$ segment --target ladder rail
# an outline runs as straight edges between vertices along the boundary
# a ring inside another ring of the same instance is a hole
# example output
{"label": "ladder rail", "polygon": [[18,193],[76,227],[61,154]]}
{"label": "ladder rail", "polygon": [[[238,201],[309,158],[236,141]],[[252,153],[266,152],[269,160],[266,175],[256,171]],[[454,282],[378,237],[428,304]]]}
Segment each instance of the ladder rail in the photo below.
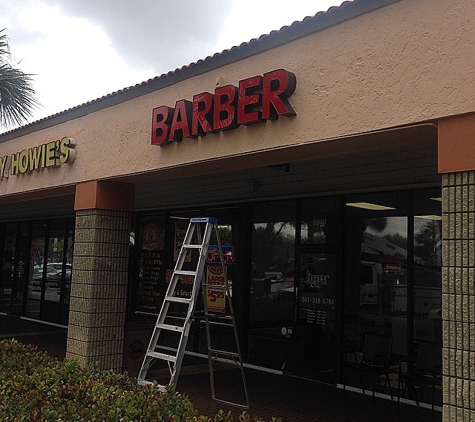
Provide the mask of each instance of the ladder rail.
{"label": "ladder rail", "polygon": [[[234,341],[236,349],[236,353],[214,349],[212,345],[210,327],[210,317],[213,315],[209,313],[207,301],[207,292],[208,288],[216,288],[221,291],[221,286],[204,285],[202,290],[203,296],[204,316],[208,358],[208,363],[210,380],[211,394],[214,403],[220,403],[239,408],[243,408],[250,411],[250,403],[242,358],[240,344],[235,319],[232,299],[227,276],[221,241],[219,233],[217,222],[214,225],[221,269],[224,277],[225,307],[229,307],[229,312],[232,323]],[[220,355],[224,355],[231,357],[232,361],[239,367],[242,381],[246,404],[242,404],[221,399],[217,397],[215,385],[214,368],[214,363],[218,360]]]}
{"label": "ladder rail", "polygon": [[[201,286],[207,251],[212,232],[209,224],[206,224],[204,236],[202,233],[200,223],[197,223],[196,228],[196,232],[198,243],[202,245],[198,259],[197,268],[192,290],[192,297],[193,299],[190,303],[187,314],[185,318],[185,332],[180,338],[177,350],[177,360],[174,366],[174,370],[169,383],[173,389],[176,387],[184,356],[185,349],[191,327],[193,316],[200,287]],[[187,244],[184,240],[182,250],[187,249],[188,242]],[[184,239],[191,243],[191,234],[189,239]],[[190,223],[190,228],[191,226],[193,223]]]}
{"label": "ladder rail", "polygon": [[[169,285],[167,287],[166,291],[152,335],[148,345],[147,350],[138,377],[139,382],[145,381],[146,375],[150,367],[154,360],[153,354],[156,350],[158,341],[161,335],[163,325],[168,314],[169,307],[171,302],[166,299],[174,296],[174,293],[180,276],[176,273],[180,271],[185,261],[188,250],[182,245],[179,253]],[[196,225],[190,223],[184,237],[183,244],[190,244],[196,229]],[[174,366],[169,364],[170,376],[170,380],[169,385],[172,385],[172,381],[174,381],[176,377],[176,361]],[[184,327],[186,324],[186,318],[183,325]]]}

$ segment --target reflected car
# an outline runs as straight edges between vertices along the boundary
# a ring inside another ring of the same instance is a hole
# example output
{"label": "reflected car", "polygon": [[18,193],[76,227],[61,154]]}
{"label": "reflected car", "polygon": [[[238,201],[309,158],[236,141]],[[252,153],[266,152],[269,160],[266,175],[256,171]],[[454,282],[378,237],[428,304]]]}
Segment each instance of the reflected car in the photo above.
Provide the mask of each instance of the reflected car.
{"label": "reflected car", "polygon": [[[46,287],[59,287],[61,280],[62,271],[63,265],[62,263],[48,263],[46,269]],[[43,266],[42,265],[38,266],[35,266],[33,270],[33,284],[32,282],[34,288],[41,288],[41,283],[43,276]],[[72,264],[66,264],[66,272],[65,277],[67,281],[71,279]]]}
{"label": "reflected car", "polygon": [[[47,269],[46,282],[46,286],[49,287],[54,287],[56,288],[60,286],[62,275],[62,269],[58,269],[60,270],[51,271],[50,273]],[[65,273],[65,278],[66,282],[71,281],[71,274],[72,270],[70,264],[67,264],[66,270]]]}

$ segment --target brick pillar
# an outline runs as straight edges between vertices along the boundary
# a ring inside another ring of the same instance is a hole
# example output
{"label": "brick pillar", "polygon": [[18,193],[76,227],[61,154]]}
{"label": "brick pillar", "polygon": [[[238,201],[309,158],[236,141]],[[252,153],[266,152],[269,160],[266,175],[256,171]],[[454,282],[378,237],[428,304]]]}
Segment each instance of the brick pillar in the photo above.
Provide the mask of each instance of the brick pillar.
{"label": "brick pillar", "polygon": [[443,317],[443,397],[444,401],[443,422],[468,421],[475,421],[475,172],[471,171],[443,174],[443,276],[442,295]]}
{"label": "brick pillar", "polygon": [[133,186],[110,182],[87,182],[77,186],[75,203],[76,215],[75,240],[69,316],[68,337],[66,359],[76,359],[83,365],[97,362],[102,369],[122,370],[122,361],[127,292],[129,246],[131,213],[130,209],[133,205]]}

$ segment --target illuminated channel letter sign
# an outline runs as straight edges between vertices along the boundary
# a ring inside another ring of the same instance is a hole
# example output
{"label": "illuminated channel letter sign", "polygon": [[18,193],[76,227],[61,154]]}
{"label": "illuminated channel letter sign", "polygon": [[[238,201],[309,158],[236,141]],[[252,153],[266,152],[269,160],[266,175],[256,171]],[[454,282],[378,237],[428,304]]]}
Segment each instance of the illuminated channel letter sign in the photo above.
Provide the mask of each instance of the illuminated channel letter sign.
{"label": "illuminated channel letter sign", "polygon": [[283,69],[279,69],[264,74],[241,80],[238,87],[227,85],[216,88],[213,94],[205,92],[194,95],[192,101],[183,99],[177,101],[174,108],[164,105],[153,109],[152,118],[152,131],[151,144],[162,146],[189,137],[194,138],[205,135],[209,132],[218,132],[236,128],[240,125],[249,125],[277,119],[280,115],[287,116],[297,115],[287,100],[295,91],[296,83],[296,78],[294,74]]}
{"label": "illuminated channel letter sign", "polygon": [[23,174],[36,170],[58,166],[65,163],[72,163],[75,158],[75,147],[76,143],[74,139],[69,137],[63,137],[62,139],[53,141],[46,144],[23,150],[7,156],[0,157],[0,178],[8,178],[10,174],[11,176]]}

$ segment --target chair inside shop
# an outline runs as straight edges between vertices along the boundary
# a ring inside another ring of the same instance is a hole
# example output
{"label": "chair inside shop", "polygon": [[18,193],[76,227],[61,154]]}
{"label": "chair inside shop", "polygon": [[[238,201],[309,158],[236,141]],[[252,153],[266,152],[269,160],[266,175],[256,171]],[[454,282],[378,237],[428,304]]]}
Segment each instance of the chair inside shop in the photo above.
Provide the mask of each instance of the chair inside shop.
{"label": "chair inside shop", "polygon": [[398,389],[398,403],[403,392],[408,399],[412,396],[418,406],[424,395],[424,389],[430,389],[430,402],[432,406],[432,411],[434,410],[435,402],[435,393],[437,388],[441,387],[442,383],[442,349],[441,345],[437,343],[419,340],[417,341],[414,353],[406,362],[402,360],[399,366]]}
{"label": "chair inside shop", "polygon": [[[387,385],[392,399],[393,397],[389,376],[390,368],[390,360],[392,344],[392,340],[391,336],[368,332],[364,336],[363,350],[359,353],[355,350],[347,351],[346,355],[347,357],[344,369],[344,378],[343,387],[346,388],[347,373],[352,373],[357,374],[361,390],[365,393],[365,388],[364,379],[368,378],[372,379],[372,391],[374,399],[377,387],[381,384],[381,379],[384,379],[383,392]],[[352,355],[352,360],[347,358]]]}

